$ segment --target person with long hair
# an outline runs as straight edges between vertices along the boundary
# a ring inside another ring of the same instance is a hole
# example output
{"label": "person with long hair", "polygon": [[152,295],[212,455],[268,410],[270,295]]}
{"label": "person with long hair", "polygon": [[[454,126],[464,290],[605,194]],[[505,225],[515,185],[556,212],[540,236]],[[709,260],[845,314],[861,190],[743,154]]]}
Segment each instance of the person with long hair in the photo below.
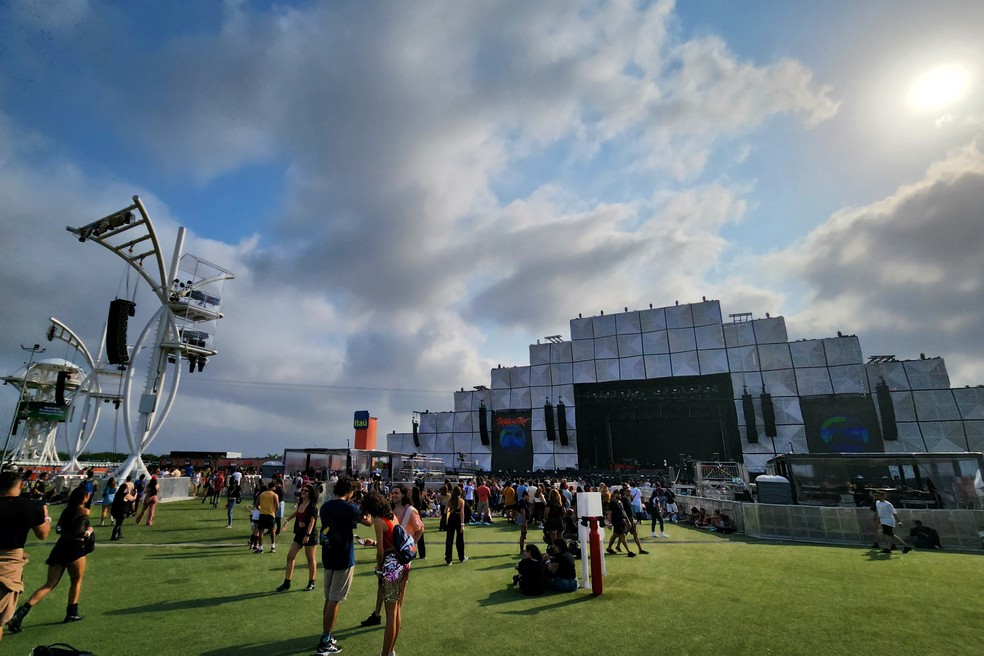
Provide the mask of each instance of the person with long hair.
{"label": "person with long hair", "polygon": [[100,519],[100,526],[104,526],[106,517],[110,514],[111,507],[113,503],[118,486],[115,477],[111,477],[103,488],[102,497],[102,505]]}
{"label": "person with long hair", "polygon": [[548,493],[546,508],[543,515],[544,531],[549,537],[551,543],[562,538],[564,523],[565,511],[561,494],[556,488],[551,488]]}
{"label": "person with long hair", "polygon": [[[411,494],[403,484],[395,484],[390,492],[389,498],[395,519],[415,541],[419,552],[425,529],[418,511],[410,502]],[[382,580],[377,589],[376,604],[374,610],[367,619],[361,622],[361,626],[372,626],[381,624],[381,614],[383,603],[383,591]],[[406,577],[410,576],[407,570]]]}
{"label": "person with long hair", "polygon": [[533,515],[533,520],[540,528],[544,528],[544,517],[547,500],[546,490],[544,484],[535,484],[532,489]]}
{"label": "person with long hair", "polygon": [[452,563],[452,545],[456,546],[459,562],[463,563],[469,559],[465,555],[465,546],[463,533],[466,520],[465,513],[466,504],[462,496],[462,491],[460,486],[455,485],[451,491],[446,510],[446,529],[445,562],[449,567]]}
{"label": "person with long hair", "polygon": [[156,475],[152,475],[145,488],[142,508],[136,519],[136,524],[139,525],[147,512],[147,526],[152,526],[158,501],[159,485]]}
{"label": "person with long hair", "polygon": [[14,614],[7,626],[9,632],[16,633],[20,631],[22,622],[33,607],[44,598],[57,586],[64,572],[68,570],[71,581],[66,612],[65,623],[80,621],[84,618],[77,612],[82,582],[86,566],[86,554],[91,550],[86,543],[90,540],[94,530],[89,521],[89,509],[84,506],[90,495],[82,485],[74,489],[69,495],[67,503],[58,520],[56,528],[59,538],[52,549],[46,562],[48,569],[47,579]]}
{"label": "person with long hair", "polygon": [[[426,500],[424,496],[424,492],[417,486],[413,486],[410,491],[410,497],[412,505],[417,511],[418,517],[422,517],[427,508]],[[417,543],[418,555],[418,559],[422,560],[426,558],[426,549],[425,536],[423,531],[421,531],[419,539],[415,538]]]}
{"label": "person with long hair", "polygon": [[379,577],[386,617],[381,654],[385,656],[394,656],[394,651],[401,627],[402,609],[410,565],[397,562],[393,537],[394,527],[397,521],[389,503],[383,495],[373,490],[366,494],[362,502],[361,510],[365,514],[372,516],[376,543],[376,566],[375,573]]}
{"label": "person with long hair", "polygon": [[317,566],[315,554],[318,543],[317,524],[319,495],[314,485],[309,484],[302,486],[301,495],[301,500],[294,512],[287,516],[286,523],[294,518],[293,540],[287,552],[285,578],[283,582],[276,590],[285,591],[290,589],[296,556],[303,547],[307,561],[309,576],[309,582],[305,590],[310,591],[315,590]]}

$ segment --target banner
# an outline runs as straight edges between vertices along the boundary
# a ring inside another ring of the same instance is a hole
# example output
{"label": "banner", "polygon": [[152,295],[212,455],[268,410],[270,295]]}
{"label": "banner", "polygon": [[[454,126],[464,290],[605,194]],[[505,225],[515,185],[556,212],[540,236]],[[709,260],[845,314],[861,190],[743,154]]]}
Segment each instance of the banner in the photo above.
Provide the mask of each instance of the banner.
{"label": "banner", "polygon": [[526,472],[532,470],[533,458],[531,423],[532,410],[526,409],[522,410],[492,411],[492,471],[517,471]]}
{"label": "banner", "polygon": [[65,405],[60,406],[56,404],[48,402],[25,401],[21,403],[17,418],[19,420],[53,421],[64,422],[67,420],[69,406]]}

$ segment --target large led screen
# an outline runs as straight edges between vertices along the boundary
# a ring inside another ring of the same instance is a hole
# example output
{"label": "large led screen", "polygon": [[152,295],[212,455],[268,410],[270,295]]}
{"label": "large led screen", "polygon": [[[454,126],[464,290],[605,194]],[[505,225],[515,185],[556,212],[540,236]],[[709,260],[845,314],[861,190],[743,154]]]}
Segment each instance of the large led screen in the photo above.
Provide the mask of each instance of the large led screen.
{"label": "large led screen", "polygon": [[808,449],[812,453],[847,453],[880,452],[885,451],[872,397],[864,395],[823,395],[825,396],[801,397],[800,403],[805,425]]}
{"label": "large led screen", "polygon": [[492,432],[491,436],[492,456],[492,469],[496,471],[531,471],[533,463],[532,435],[531,430],[532,411],[528,409],[522,410],[504,410],[492,412]]}

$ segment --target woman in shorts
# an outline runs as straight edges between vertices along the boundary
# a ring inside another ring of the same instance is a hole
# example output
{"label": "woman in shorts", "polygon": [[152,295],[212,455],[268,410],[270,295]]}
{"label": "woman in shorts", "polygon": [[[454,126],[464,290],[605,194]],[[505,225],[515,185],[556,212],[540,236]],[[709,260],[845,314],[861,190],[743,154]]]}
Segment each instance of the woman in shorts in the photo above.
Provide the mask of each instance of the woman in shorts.
{"label": "woman in shorts", "polygon": [[410,565],[399,563],[396,558],[393,540],[393,529],[397,522],[389,502],[383,495],[375,491],[370,491],[363,499],[361,507],[362,514],[372,515],[376,541],[376,566],[375,573],[379,577],[386,617],[381,654],[386,655],[393,654],[401,626],[402,608]]}
{"label": "woman in shorts", "polygon": [[275,590],[280,591],[290,590],[296,555],[303,547],[307,561],[309,576],[309,582],[305,590],[310,591],[315,590],[317,566],[315,554],[318,541],[317,526],[319,494],[313,485],[307,484],[301,488],[301,499],[295,511],[286,517],[287,524],[294,518],[293,538],[287,554],[285,577],[283,583]]}

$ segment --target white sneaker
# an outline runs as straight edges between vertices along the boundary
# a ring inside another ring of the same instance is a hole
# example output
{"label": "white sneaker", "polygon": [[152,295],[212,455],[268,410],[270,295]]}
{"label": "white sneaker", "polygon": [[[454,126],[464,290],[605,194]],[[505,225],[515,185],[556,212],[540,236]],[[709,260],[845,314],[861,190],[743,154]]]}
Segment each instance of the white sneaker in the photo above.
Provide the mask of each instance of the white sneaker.
{"label": "white sneaker", "polygon": [[660,537],[665,538],[669,538],[668,534],[667,534],[664,532],[660,534]]}
{"label": "white sneaker", "polygon": [[651,537],[655,538],[659,537],[658,536],[656,532],[652,532]]}

